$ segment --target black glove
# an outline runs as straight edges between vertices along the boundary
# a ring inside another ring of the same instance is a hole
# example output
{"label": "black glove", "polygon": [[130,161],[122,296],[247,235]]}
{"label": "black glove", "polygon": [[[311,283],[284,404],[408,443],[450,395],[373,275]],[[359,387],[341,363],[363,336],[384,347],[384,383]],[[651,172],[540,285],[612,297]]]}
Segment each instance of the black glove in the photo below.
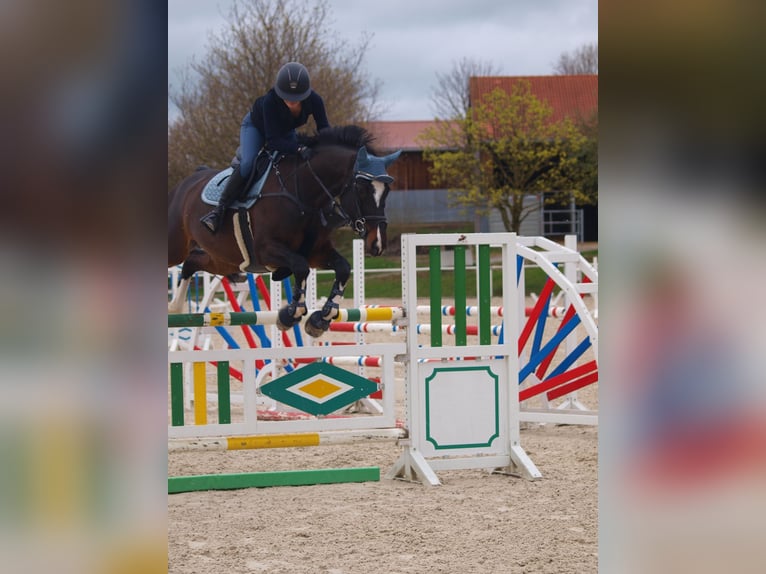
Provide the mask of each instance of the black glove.
{"label": "black glove", "polygon": [[298,150],[298,154],[304,161],[309,161],[313,155],[313,151],[312,149],[305,146],[299,146],[297,152]]}

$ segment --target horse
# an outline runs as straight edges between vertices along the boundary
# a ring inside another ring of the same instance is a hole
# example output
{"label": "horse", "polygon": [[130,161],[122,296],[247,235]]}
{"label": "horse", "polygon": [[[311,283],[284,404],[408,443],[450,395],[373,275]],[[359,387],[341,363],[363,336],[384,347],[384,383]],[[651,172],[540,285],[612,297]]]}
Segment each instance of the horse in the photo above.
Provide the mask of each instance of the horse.
{"label": "horse", "polygon": [[398,158],[401,151],[381,157],[371,146],[373,136],[362,127],[349,125],[328,128],[312,136],[299,136],[300,143],[308,149],[308,154],[278,156],[271,167],[258,200],[248,209],[240,208],[238,215],[229,209],[217,233],[212,234],[199,220],[211,208],[200,199],[202,192],[208,182],[220,172],[214,169],[201,168],[172,189],[168,197],[168,268],[183,263],[177,296],[169,303],[169,312],[180,312],[191,277],[199,270],[222,276],[241,277],[242,272],[271,273],[274,281],[294,276],[293,299],[278,312],[277,327],[282,330],[288,330],[306,315],[305,290],[310,268],[335,270],[335,279],[325,305],[307,319],[303,329],[312,337],[320,337],[329,327],[330,321],[340,313],[337,299],[342,298],[350,273],[350,264],[335,248],[332,241],[333,230],[348,225],[365,241],[367,255],[380,256],[387,246],[385,206],[393,178],[387,174],[386,167]]}

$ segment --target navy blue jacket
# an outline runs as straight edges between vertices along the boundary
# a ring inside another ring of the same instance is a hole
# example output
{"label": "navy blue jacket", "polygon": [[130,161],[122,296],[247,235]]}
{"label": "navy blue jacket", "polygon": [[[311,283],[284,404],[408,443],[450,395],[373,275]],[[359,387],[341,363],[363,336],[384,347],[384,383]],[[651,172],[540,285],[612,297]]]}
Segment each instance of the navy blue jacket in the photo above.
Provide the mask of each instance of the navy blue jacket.
{"label": "navy blue jacket", "polygon": [[269,92],[255,100],[251,112],[251,120],[264,137],[266,147],[270,150],[285,153],[295,153],[298,147],[296,129],[306,124],[310,115],[314,118],[318,131],[329,126],[324,104],[321,96],[312,90],[308,98],[302,101],[302,108],[299,117],[294,117],[285,103],[272,88]]}

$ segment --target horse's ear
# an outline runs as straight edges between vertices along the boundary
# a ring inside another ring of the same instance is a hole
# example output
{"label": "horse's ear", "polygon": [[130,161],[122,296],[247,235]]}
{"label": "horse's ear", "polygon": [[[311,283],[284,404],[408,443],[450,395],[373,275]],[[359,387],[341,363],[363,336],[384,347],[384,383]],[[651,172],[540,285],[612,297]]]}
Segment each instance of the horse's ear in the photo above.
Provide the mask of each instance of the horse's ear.
{"label": "horse's ear", "polygon": [[361,164],[369,161],[369,158],[367,150],[365,146],[361,146],[359,150],[357,156],[357,162]]}
{"label": "horse's ear", "polygon": [[397,159],[398,159],[402,152],[402,149],[383,157],[382,159],[386,167]]}

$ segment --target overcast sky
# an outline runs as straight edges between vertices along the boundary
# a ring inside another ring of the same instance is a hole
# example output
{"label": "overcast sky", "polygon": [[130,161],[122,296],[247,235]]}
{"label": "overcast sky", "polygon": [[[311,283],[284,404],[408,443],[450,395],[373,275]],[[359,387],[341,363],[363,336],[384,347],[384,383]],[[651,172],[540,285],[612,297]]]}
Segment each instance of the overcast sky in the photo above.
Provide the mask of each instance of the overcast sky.
{"label": "overcast sky", "polygon": [[[434,117],[429,95],[436,84],[436,73],[449,73],[455,61],[468,57],[493,63],[503,76],[552,74],[554,64],[561,54],[598,40],[598,0],[381,0],[329,0],[333,32],[355,46],[362,37],[372,35],[365,61],[369,78],[383,82],[379,94],[384,110],[380,120],[425,120]],[[170,88],[178,83],[178,71],[188,65],[192,55],[201,60],[206,51],[210,32],[219,31],[224,25],[232,0],[168,0],[168,71]]]}

